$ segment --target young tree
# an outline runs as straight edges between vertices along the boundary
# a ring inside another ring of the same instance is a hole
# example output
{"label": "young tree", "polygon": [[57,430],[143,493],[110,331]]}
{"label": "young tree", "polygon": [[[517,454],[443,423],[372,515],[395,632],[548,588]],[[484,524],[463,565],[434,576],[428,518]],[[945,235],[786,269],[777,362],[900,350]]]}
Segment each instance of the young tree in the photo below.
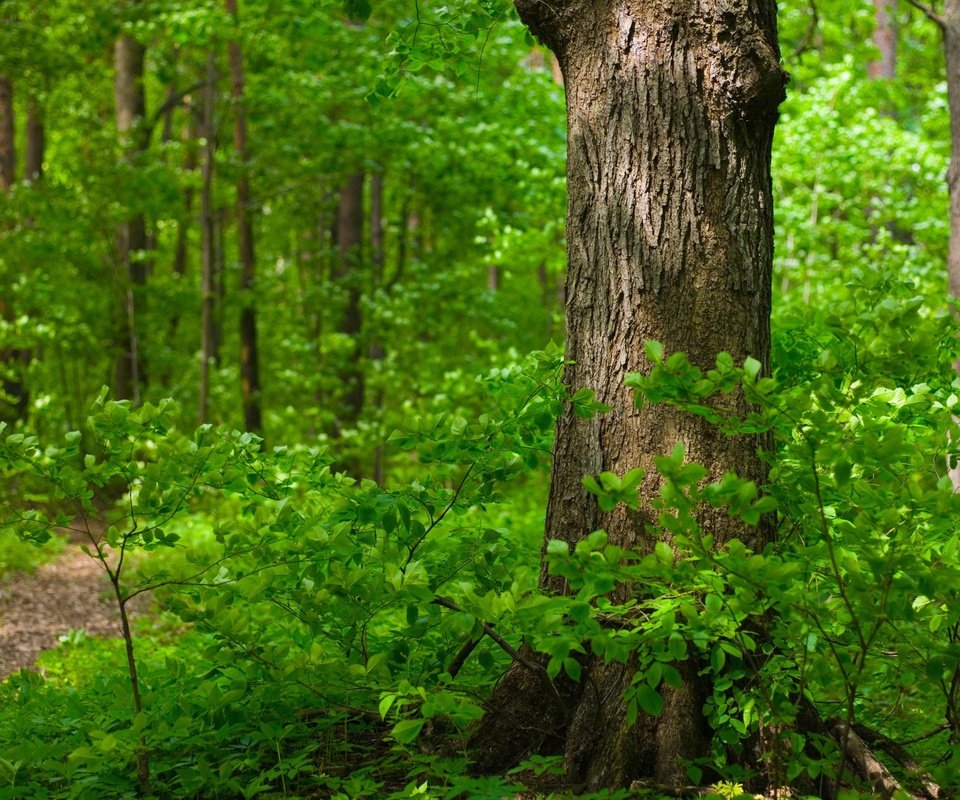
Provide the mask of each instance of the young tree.
{"label": "young tree", "polygon": [[[684,351],[697,366],[708,369],[722,350],[739,363],[750,356],[769,366],[772,241],[771,142],[786,79],[780,65],[774,0],[707,1],[695,5],[631,0],[609,3],[592,0],[516,0],[516,8],[533,33],[554,51],[562,68],[568,107],[568,184],[567,383],[572,391],[590,386],[612,411],[584,421],[569,408],[558,422],[545,537],[573,543],[601,527],[621,547],[653,548],[645,527],[657,519],[651,503],[660,486],[653,459],[681,442],[689,459],[705,464],[712,480],[729,471],[762,482],[765,472],[757,437],[724,437],[703,420],[662,405],[637,410],[624,383],[627,373],[650,369],[643,342],[657,339],[667,353]],[[568,778],[594,787],[623,785],[642,774],[673,785],[686,780],[681,759],[704,756],[710,735],[701,710],[708,690],[693,663],[686,662],[681,689],[664,688],[664,712],[629,726],[622,697],[633,668],[592,658],[562,705],[549,702],[536,675],[515,663],[492,697],[487,715],[473,736],[474,754],[483,768],[499,769],[532,752],[553,746],[565,754]],[[638,511],[602,512],[580,481],[606,470],[621,474],[638,466],[646,469]],[[719,545],[736,536],[757,551],[770,534],[766,528],[747,529],[720,512],[703,508],[698,519]],[[544,573],[541,583],[560,592],[564,585]]]}

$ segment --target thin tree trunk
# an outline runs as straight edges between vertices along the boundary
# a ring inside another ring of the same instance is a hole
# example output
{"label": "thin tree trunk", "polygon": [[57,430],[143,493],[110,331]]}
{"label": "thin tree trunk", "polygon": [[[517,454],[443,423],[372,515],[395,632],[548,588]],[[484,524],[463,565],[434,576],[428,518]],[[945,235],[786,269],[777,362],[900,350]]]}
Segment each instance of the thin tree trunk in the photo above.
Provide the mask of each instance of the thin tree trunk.
{"label": "thin tree trunk", "polygon": [[[951,157],[947,179],[950,203],[950,231],[948,251],[948,279],[949,293],[955,300],[955,313],[960,320],[960,310],[956,309],[960,302],[960,0],[946,0],[942,16],[942,28],[945,56],[951,144]],[[955,492],[960,492],[960,451],[954,454],[958,462],[948,468]],[[960,358],[954,366],[960,374]]]}
{"label": "thin tree trunk", "polygon": [[[6,75],[0,75],[0,194],[5,194],[10,191],[15,180],[15,124],[13,98],[13,84]],[[6,408],[1,419],[10,422],[24,418],[28,403],[25,387],[19,376],[23,356],[23,352],[18,348],[6,348],[0,355],[7,373],[3,382],[3,393],[11,398],[14,411],[13,416],[8,418]],[[0,315],[9,322],[15,318],[15,310],[10,306],[11,285],[5,285],[0,296]]]}
{"label": "thin tree trunk", "polygon": [[898,30],[896,17],[897,5],[897,0],[873,0],[875,12],[875,26],[873,36],[873,42],[880,55],[880,59],[868,63],[867,68],[869,77],[876,79],[892,79],[896,77],[896,65]]}
{"label": "thin tree trunk", "polygon": [[[370,192],[370,228],[371,258],[373,269],[373,284],[378,290],[383,288],[385,254],[384,248],[383,201],[384,190],[383,173],[377,170],[371,175]],[[379,485],[383,485],[385,478],[385,455],[383,443],[378,443],[374,449],[372,479]],[[384,344],[378,339],[370,345],[370,357],[372,362],[382,362],[385,356]],[[373,399],[373,404],[379,419],[383,409],[384,394],[382,389],[378,389]]]}
{"label": "thin tree trunk", "polygon": [[222,321],[222,314],[226,291],[225,270],[225,252],[224,233],[226,226],[228,214],[228,208],[222,207],[217,209],[214,215],[214,259],[213,282],[215,300],[214,311],[212,319],[212,356],[218,369],[222,367],[222,344],[223,340]]}
{"label": "thin tree trunk", "polygon": [[943,30],[947,83],[951,144],[951,158],[947,180],[950,197],[950,233],[948,257],[949,291],[953,297],[960,298],[960,0],[946,0],[943,16]]}
{"label": "thin tree trunk", "polygon": [[[24,163],[24,180],[35,184],[42,180],[45,143],[44,127],[40,107],[35,98],[29,98],[25,134]],[[18,374],[5,381],[4,389],[7,395],[14,398],[17,418],[26,419],[30,403],[30,395],[25,377],[34,356],[29,348],[14,348],[10,353],[9,361],[14,364]]]}
{"label": "thin tree trunk", "polygon": [[[184,187],[182,213],[177,223],[177,229],[174,247],[173,272],[180,280],[184,280],[187,272],[189,257],[189,232],[193,211],[195,190],[191,182]],[[189,120],[182,133],[185,150],[183,168],[186,173],[193,173],[197,168],[197,142],[199,130],[193,108],[188,108],[188,116]],[[171,341],[175,338],[180,326],[180,312],[174,309],[170,322]],[[200,96],[203,98],[203,89]]]}
{"label": "thin tree trunk", "polygon": [[[241,265],[240,358],[241,387],[245,430],[262,435],[262,417],[256,309],[254,295],[256,267],[248,169],[248,143],[246,123],[243,57],[239,40],[228,44],[231,76],[231,92],[234,116],[234,147],[241,166],[236,186],[236,207],[238,252]],[[225,10],[238,22],[237,0],[225,0]]]}
{"label": "thin tree trunk", "polygon": [[[188,241],[189,221],[192,214],[195,191],[191,183],[184,188],[183,203],[183,217],[178,224],[174,253],[173,269],[175,274],[182,277],[186,274],[188,259]],[[190,121],[184,130],[183,137],[185,141],[186,149],[183,166],[185,172],[192,173],[197,169],[197,154],[195,143],[197,136],[197,125],[191,112]]]}
{"label": "thin tree trunk", "polygon": [[362,410],[364,397],[364,379],[361,361],[360,338],[362,323],[360,303],[361,295],[361,281],[360,270],[362,255],[364,172],[358,172],[349,176],[341,189],[338,216],[337,232],[338,262],[335,278],[346,291],[346,302],[339,326],[339,332],[349,337],[352,343],[346,363],[340,374],[340,380],[345,389],[342,404],[342,411],[338,416],[338,428],[355,424]]}
{"label": "thin tree trunk", "polygon": [[[756,436],[724,437],[702,419],[666,406],[646,405],[639,411],[623,382],[628,372],[648,372],[644,341],[661,341],[667,354],[682,351],[701,369],[710,368],[723,350],[738,364],[750,355],[769,368],[772,241],[771,140],[785,81],[779,62],[774,0],[751,0],[691,5],[658,0],[568,0],[545,4],[537,0],[516,0],[517,10],[536,35],[556,52],[564,74],[568,113],[568,248],[566,384],[574,390],[590,386],[612,411],[584,421],[569,408],[558,421],[545,539],[574,543],[593,530],[604,529],[615,546],[650,550],[655,542],[644,531],[658,519],[651,503],[661,484],[652,459],[682,443],[688,459],[705,464],[713,481],[729,471],[761,483],[765,475]],[[628,725],[624,695],[634,668],[589,657],[580,684],[570,688],[565,708],[547,701],[527,670],[515,664],[497,689],[472,741],[475,759],[486,769],[498,770],[536,751],[564,752],[568,779],[592,788],[622,786],[643,775],[667,785],[685,782],[683,761],[708,755],[709,729],[701,711],[710,690],[692,660],[676,664],[684,680],[681,689],[662,687],[665,703],[663,714]],[[639,466],[646,470],[637,513],[620,508],[605,514],[583,487],[581,478],[607,470],[620,474]],[[745,527],[718,510],[700,509],[698,519],[719,545],[736,536],[757,551],[766,543],[768,530]],[[563,593],[563,583],[542,573],[543,587]],[[743,398],[732,401],[745,413]]]}
{"label": "thin tree trunk", "polygon": [[214,174],[214,163],[216,144],[216,132],[214,116],[218,77],[214,54],[210,52],[207,60],[205,84],[202,96],[202,113],[201,130],[204,141],[201,171],[200,216],[201,246],[201,354],[198,420],[200,424],[206,423],[208,416],[210,370],[215,358],[214,352],[216,335],[214,327],[214,307],[216,300],[215,273],[216,269],[215,250],[215,227],[212,197]]}
{"label": "thin tree trunk", "polygon": [[7,192],[11,189],[15,179],[15,127],[13,97],[13,84],[6,75],[0,75],[0,191]]}
{"label": "thin tree trunk", "polygon": [[[144,216],[138,212],[121,225],[118,237],[118,260],[122,270],[119,280],[125,320],[118,330],[119,353],[116,365],[115,392],[117,397],[139,403],[142,385],[146,382],[145,370],[140,355],[142,337],[138,328],[138,318],[142,313],[145,300],[146,266],[142,254],[147,246],[146,226]],[[125,33],[115,42],[115,110],[117,129],[129,160],[133,160],[147,148],[147,134],[141,123],[145,115],[144,70],[145,47]]]}
{"label": "thin tree trunk", "polygon": [[39,101],[35,98],[31,98],[28,102],[28,113],[26,127],[26,138],[24,164],[24,179],[32,182],[39,181],[43,176],[43,167],[45,152],[45,129],[42,110]]}

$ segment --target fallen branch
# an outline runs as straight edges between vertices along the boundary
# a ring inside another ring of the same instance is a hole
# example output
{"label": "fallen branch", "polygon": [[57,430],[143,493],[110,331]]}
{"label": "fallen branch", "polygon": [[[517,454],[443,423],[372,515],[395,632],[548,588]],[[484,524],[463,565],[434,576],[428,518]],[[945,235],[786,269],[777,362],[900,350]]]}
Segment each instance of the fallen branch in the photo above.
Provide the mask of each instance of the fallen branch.
{"label": "fallen branch", "polygon": [[942,790],[930,777],[920,764],[914,760],[907,750],[899,743],[861,723],[854,723],[853,728],[854,732],[868,744],[883,750],[898,762],[914,777],[920,782],[924,796],[931,800],[939,800],[942,796]]}
{"label": "fallen branch", "polygon": [[874,754],[864,741],[845,721],[832,720],[829,727],[844,755],[870,785],[872,790],[884,798],[891,798],[896,793],[902,791],[902,787],[885,766]]}

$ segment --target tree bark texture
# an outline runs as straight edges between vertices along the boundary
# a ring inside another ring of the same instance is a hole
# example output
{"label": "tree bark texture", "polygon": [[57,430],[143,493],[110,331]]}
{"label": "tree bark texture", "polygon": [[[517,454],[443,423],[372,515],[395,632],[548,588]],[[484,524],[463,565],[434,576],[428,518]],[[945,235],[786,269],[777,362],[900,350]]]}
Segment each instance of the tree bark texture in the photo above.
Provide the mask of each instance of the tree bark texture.
{"label": "tree bark texture", "polygon": [[[756,437],[727,438],[698,418],[661,405],[637,410],[624,382],[627,373],[650,371],[643,342],[660,340],[666,354],[682,351],[702,370],[714,366],[718,352],[727,351],[738,364],[750,355],[769,367],[772,241],[771,142],[786,79],[780,65],[774,0],[714,0],[680,4],[667,0],[571,0],[549,3],[515,0],[522,19],[556,54],[563,71],[568,110],[567,333],[565,382],[573,391],[590,386],[612,411],[584,421],[568,409],[558,422],[545,537],[573,543],[601,527],[621,547],[649,550],[656,542],[644,529],[657,519],[650,504],[661,484],[652,460],[682,443],[689,459],[706,465],[713,480],[730,471],[759,482],[766,476]],[[692,662],[677,664],[685,680],[682,689],[664,688],[664,713],[628,726],[623,695],[633,668],[592,659],[568,701],[569,712],[556,708],[536,685],[537,679],[515,663],[492,697],[488,712],[473,737],[474,756],[483,769],[498,770],[534,752],[563,752],[569,780],[594,788],[625,785],[641,775],[674,785],[686,781],[682,759],[706,755],[710,735],[701,711],[708,691]],[[621,474],[637,466],[645,468],[640,510],[603,513],[581,484],[582,477],[606,470]],[[765,544],[765,531],[733,523],[725,513],[703,509],[698,519],[719,545],[736,536],[756,550]],[[541,583],[561,593],[565,585],[543,573]]]}
{"label": "tree bark texture", "polygon": [[867,70],[870,77],[876,79],[892,79],[896,77],[896,65],[898,30],[896,17],[897,7],[897,0],[873,0],[875,23],[873,42],[880,55],[880,59],[868,63]]}
{"label": "tree bark texture", "polygon": [[[138,324],[145,298],[143,288],[146,282],[147,270],[141,254],[147,247],[146,223],[143,215],[137,212],[121,225],[118,235],[118,258],[122,273],[119,280],[123,309],[122,318],[124,322],[118,329],[118,355],[115,374],[115,395],[121,399],[130,399],[138,404],[145,377],[145,371],[139,355],[142,340]],[[114,52],[115,78],[115,111],[117,130],[128,159],[132,161],[147,148],[148,141],[146,128],[141,124],[145,114],[144,69],[145,47],[125,33],[116,40]]]}
{"label": "tree bark texture", "polygon": [[0,75],[0,191],[5,192],[9,191],[14,181],[15,171],[15,129],[13,95],[13,84],[6,75]]}
{"label": "tree bark texture", "polygon": [[[231,93],[234,115],[234,147],[241,166],[236,186],[236,205],[238,249],[241,266],[241,280],[240,285],[242,302],[240,316],[241,370],[241,385],[245,430],[256,433],[263,433],[256,311],[254,293],[256,268],[248,166],[248,147],[245,106],[245,82],[242,51],[239,41],[231,41],[228,46],[231,76]],[[225,9],[236,21],[238,17],[237,0],[225,0]]]}

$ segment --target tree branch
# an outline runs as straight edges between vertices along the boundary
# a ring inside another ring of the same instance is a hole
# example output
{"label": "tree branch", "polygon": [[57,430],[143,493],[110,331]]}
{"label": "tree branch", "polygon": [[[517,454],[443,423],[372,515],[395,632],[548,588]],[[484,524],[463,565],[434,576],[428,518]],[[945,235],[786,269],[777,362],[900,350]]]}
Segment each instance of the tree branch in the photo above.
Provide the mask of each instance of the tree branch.
{"label": "tree branch", "polygon": [[907,750],[899,743],[861,723],[854,723],[853,729],[865,742],[886,752],[899,763],[920,782],[924,796],[932,800],[940,800],[943,791],[930,777],[919,763],[915,761]]}
{"label": "tree branch", "polygon": [[875,755],[860,736],[844,721],[833,719],[829,724],[829,729],[838,743],[843,757],[853,764],[862,777],[869,783],[873,791],[885,798],[890,798],[903,789],[887,768]]}
{"label": "tree branch", "polygon": [[147,126],[148,135],[152,134],[154,129],[163,115],[181,105],[186,97],[190,94],[204,87],[206,81],[199,81],[189,86],[185,89],[179,92],[171,92],[168,97],[154,112]]}
{"label": "tree branch", "polygon": [[941,30],[945,30],[946,24],[944,18],[925,3],[920,0],[908,0],[908,2],[924,14],[929,19],[935,23]]}
{"label": "tree branch", "polygon": [[[539,676],[544,686],[554,698],[562,710],[566,711],[566,704],[544,667],[526,658],[492,628],[494,627],[481,619],[480,623],[487,636],[516,661],[535,674]],[[459,613],[463,611],[456,602],[444,597],[438,596],[431,602]]]}

